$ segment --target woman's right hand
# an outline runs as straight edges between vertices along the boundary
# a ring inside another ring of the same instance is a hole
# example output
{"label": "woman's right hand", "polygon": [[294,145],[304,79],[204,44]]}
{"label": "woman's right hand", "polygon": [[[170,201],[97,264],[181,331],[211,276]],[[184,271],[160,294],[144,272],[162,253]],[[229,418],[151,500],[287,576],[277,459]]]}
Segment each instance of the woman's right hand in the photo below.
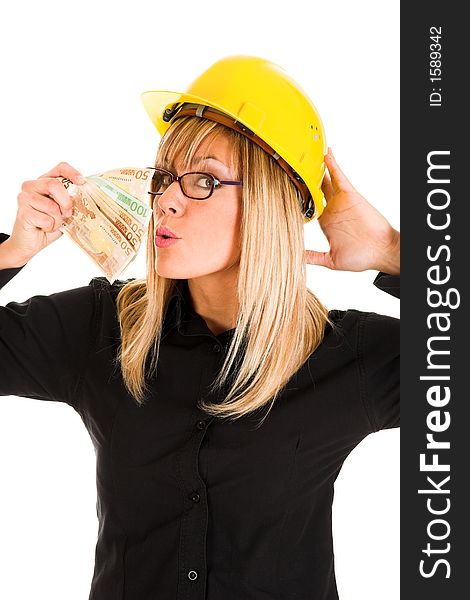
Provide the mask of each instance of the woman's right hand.
{"label": "woman's right hand", "polygon": [[25,264],[36,254],[51,243],[61,237],[63,233],[59,229],[64,219],[72,215],[73,199],[61,181],[56,177],[64,177],[79,185],[86,182],[81,173],[66,162],[62,162],[36,180],[25,181],[18,196],[18,209],[16,218],[10,238],[3,243],[8,245],[8,251],[17,263]]}

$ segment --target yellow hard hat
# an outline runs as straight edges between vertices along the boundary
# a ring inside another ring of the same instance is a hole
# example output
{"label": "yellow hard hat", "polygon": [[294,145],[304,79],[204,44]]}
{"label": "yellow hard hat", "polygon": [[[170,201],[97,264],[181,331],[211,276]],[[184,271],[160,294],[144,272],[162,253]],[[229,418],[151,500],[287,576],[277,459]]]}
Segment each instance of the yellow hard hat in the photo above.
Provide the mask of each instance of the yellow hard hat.
{"label": "yellow hard hat", "polygon": [[323,125],[316,107],[299,85],[279,66],[260,57],[237,55],[223,58],[212,65],[191,83],[185,92],[176,92],[160,90],[143,92],[141,96],[145,109],[159,133],[163,135],[174,119],[188,115],[195,115],[219,122],[247,136],[269,153],[287,173],[299,191],[303,206],[302,210],[305,222],[319,218],[326,203],[321,187],[325,171],[324,156],[327,152],[327,143]]}

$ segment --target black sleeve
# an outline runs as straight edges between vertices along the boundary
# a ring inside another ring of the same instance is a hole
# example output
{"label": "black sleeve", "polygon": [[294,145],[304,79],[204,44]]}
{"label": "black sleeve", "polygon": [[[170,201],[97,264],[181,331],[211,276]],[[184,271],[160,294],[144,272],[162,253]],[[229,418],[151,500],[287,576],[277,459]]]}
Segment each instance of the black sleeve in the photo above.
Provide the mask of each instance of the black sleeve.
{"label": "black sleeve", "polygon": [[0,307],[0,396],[13,395],[38,399],[65,402],[78,410],[77,389],[91,349],[93,334],[96,330],[95,319],[95,294],[91,281],[89,285],[48,295],[36,295],[23,302],[12,302]]}
{"label": "black sleeve", "polygon": [[[0,270],[0,289],[6,285],[25,265],[17,268],[5,269]],[[0,233],[0,244],[7,240],[10,236],[8,234]]]}
{"label": "black sleeve", "polygon": [[396,318],[371,312],[364,312],[359,322],[358,349],[358,354],[361,377],[361,390],[363,401],[371,423],[372,431],[398,427],[400,422],[400,320]]}
{"label": "black sleeve", "polygon": [[400,275],[390,275],[380,271],[372,283],[379,289],[395,297],[400,298]]}

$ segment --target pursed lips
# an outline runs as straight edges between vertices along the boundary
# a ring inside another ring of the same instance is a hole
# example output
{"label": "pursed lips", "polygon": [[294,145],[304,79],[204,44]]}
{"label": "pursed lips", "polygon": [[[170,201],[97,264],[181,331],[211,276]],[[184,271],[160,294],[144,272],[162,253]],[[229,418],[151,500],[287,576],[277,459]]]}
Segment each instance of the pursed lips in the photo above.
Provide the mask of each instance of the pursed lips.
{"label": "pursed lips", "polygon": [[159,236],[163,237],[165,239],[171,238],[178,239],[182,239],[169,229],[164,227],[159,227],[157,230],[156,235]]}

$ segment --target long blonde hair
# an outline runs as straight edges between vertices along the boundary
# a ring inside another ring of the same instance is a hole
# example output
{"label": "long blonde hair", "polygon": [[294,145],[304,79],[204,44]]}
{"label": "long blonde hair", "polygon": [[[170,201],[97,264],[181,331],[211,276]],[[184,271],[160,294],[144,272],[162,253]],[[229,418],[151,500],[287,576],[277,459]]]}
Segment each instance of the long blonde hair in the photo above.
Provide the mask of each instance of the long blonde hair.
{"label": "long blonde hair", "polygon": [[[155,164],[173,163],[176,155],[183,154],[183,168],[187,169],[200,143],[221,134],[229,137],[233,148],[233,162],[237,178],[242,179],[242,221],[240,235],[240,258],[237,296],[239,308],[235,330],[219,373],[213,382],[211,392],[222,393],[224,399],[216,404],[200,399],[199,407],[209,415],[234,420],[261,407],[268,406],[264,421],[281,390],[321,343],[326,323],[332,324],[328,317],[328,310],[306,286],[306,268],[304,241],[304,224],[297,190],[287,175],[266,152],[241,134],[212,121],[197,117],[182,117],[173,123],[161,140]],[[159,225],[152,216],[149,226],[147,244],[147,278],[126,282],[120,290],[116,301],[121,334],[121,344],[117,361],[120,365],[126,387],[138,404],[143,404],[148,387],[145,381],[150,372],[155,377],[166,305],[177,281],[157,275],[155,267],[154,231]]]}

